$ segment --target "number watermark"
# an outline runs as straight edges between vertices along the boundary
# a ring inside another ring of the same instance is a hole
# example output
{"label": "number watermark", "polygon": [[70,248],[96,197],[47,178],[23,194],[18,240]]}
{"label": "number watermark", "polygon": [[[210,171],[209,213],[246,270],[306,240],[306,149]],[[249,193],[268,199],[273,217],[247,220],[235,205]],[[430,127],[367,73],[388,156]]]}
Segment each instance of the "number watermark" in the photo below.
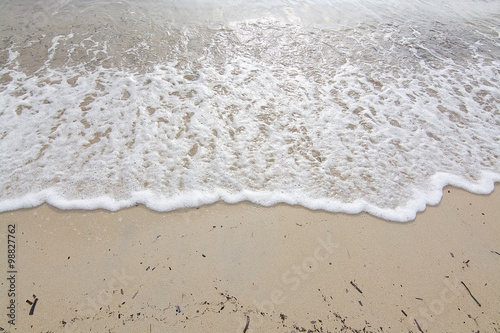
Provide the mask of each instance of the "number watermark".
{"label": "number watermark", "polygon": [[7,312],[8,322],[11,326],[16,324],[16,287],[17,275],[16,252],[16,224],[9,224],[7,228],[7,269],[6,273],[7,277],[7,297],[8,301]]}

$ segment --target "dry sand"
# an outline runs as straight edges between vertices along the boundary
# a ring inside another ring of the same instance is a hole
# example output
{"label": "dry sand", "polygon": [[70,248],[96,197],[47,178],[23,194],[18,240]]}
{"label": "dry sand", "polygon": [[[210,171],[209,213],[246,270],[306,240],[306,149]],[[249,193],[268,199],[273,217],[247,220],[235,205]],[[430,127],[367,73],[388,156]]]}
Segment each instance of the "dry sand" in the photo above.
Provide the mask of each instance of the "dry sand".
{"label": "dry sand", "polygon": [[[363,214],[355,215],[335,214],[282,205],[266,208],[247,203],[232,205],[222,203],[166,213],[157,213],[140,206],[115,212],[99,211],[62,211],[46,205],[36,208],[0,214],[2,243],[1,266],[3,276],[0,288],[3,312],[0,326],[7,332],[337,332],[500,332],[500,190],[498,184],[495,191],[489,196],[475,195],[453,187],[445,188],[442,202],[436,207],[429,207],[411,223],[392,223]],[[7,245],[8,225],[15,225],[15,274],[7,273]],[[8,324],[8,301],[15,299],[15,326]],[[14,281],[15,297],[8,296],[11,281]],[[15,280],[6,280],[14,274]],[[36,306],[29,305],[36,299]]]}

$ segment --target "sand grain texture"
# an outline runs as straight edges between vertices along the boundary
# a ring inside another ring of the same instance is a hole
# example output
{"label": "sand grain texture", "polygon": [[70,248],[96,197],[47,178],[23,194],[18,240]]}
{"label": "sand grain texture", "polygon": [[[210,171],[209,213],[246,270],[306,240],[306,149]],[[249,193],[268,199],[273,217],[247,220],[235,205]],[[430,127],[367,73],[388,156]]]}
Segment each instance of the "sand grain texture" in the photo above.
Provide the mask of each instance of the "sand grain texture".
{"label": "sand grain texture", "polygon": [[[336,332],[342,330],[348,332],[492,332],[500,329],[500,204],[499,186],[490,196],[474,195],[453,187],[445,188],[442,203],[436,207],[429,207],[412,223],[392,223],[363,214],[356,215],[334,214],[283,205],[266,208],[247,203],[232,205],[222,203],[166,213],[157,213],[140,206],[115,212],[101,211],[63,211],[47,206],[0,214],[2,243],[6,240],[7,224],[16,224],[16,267],[18,271],[16,285],[16,326],[9,326],[4,314],[0,326],[11,332],[195,332]],[[32,315],[28,315],[32,306],[25,301],[34,301],[34,295],[39,299]],[[6,272],[6,252],[4,247],[1,271]],[[3,296],[7,293],[8,286],[4,279],[0,286]],[[2,297],[2,309],[6,308],[7,298]]]}

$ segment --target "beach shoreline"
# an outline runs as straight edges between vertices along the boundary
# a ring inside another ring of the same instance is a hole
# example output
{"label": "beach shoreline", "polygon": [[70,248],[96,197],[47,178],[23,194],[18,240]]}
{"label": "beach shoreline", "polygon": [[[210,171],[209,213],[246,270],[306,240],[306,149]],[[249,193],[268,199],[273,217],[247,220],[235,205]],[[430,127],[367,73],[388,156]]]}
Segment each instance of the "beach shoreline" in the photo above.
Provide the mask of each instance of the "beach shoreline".
{"label": "beach shoreline", "polygon": [[[15,261],[13,269],[7,267],[7,249],[3,252],[2,271],[16,271],[14,282],[15,296],[3,298],[2,305],[5,313],[11,300],[15,302],[15,325],[9,325],[6,312],[0,324],[7,332],[84,332],[93,331],[126,332],[194,331],[215,332],[314,331],[381,332],[472,331],[489,332],[500,328],[500,250],[498,246],[500,238],[500,186],[497,182],[494,193],[479,196],[451,186],[443,188],[443,199],[438,206],[430,206],[413,221],[405,223],[388,222],[364,213],[353,215],[315,211],[285,204],[263,207],[246,202],[231,205],[222,203],[161,213],[139,206],[118,211],[64,211],[45,205],[0,214],[2,239],[7,240],[10,226],[15,226]],[[4,279],[0,291],[6,296],[12,286]]]}
{"label": "beach shoreline", "polygon": [[[25,207],[46,200],[60,207],[117,208],[139,202],[147,204],[116,210],[61,210],[48,204],[0,213],[0,288],[0,332],[355,332],[500,332],[500,213],[498,60],[500,56],[495,2],[412,2],[242,2],[142,1],[138,2],[32,1],[0,1],[0,150],[3,209]],[[201,204],[222,198],[228,201],[248,199],[268,206],[279,201],[348,212],[366,211],[395,220],[409,220],[424,203],[438,203],[443,186],[441,203],[428,207],[411,222],[391,222],[369,214],[333,213],[280,203],[266,208],[250,202]],[[486,192],[498,181],[490,195],[472,194]],[[200,206],[160,212],[177,207]]]}

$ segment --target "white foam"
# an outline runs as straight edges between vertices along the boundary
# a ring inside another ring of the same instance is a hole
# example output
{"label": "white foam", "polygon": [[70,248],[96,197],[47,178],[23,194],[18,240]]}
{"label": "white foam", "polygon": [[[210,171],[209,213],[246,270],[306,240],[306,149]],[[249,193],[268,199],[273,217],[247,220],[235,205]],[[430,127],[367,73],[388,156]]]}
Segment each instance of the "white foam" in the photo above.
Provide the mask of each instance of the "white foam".
{"label": "white foam", "polygon": [[[453,15],[454,24],[447,26],[426,17],[392,14],[391,20],[375,11],[364,22],[362,14],[356,22],[336,24],[311,20],[314,8],[271,6],[258,15],[221,22],[220,16],[210,24],[160,23],[132,4],[122,4],[108,12],[96,12],[107,20],[76,23],[53,32],[38,32],[47,49],[32,40],[13,42],[0,73],[0,161],[0,211],[36,206],[45,202],[64,209],[119,209],[140,203],[159,212],[222,201],[233,203],[246,200],[267,206],[282,202],[317,209],[355,214],[364,211],[388,220],[405,221],[415,219],[416,213],[441,201],[442,188],[449,184],[477,193],[489,193],[500,179],[499,60],[500,41],[490,16],[477,12],[462,22]],[[80,4],[83,20],[92,20],[93,12],[110,8]],[[373,11],[375,2],[361,2],[357,4]],[[59,15],[72,15],[64,6],[55,11]],[[43,62],[29,56],[29,51],[41,55]],[[441,18],[446,11],[440,11],[434,18]],[[129,20],[118,20],[123,15],[130,15]]]}

